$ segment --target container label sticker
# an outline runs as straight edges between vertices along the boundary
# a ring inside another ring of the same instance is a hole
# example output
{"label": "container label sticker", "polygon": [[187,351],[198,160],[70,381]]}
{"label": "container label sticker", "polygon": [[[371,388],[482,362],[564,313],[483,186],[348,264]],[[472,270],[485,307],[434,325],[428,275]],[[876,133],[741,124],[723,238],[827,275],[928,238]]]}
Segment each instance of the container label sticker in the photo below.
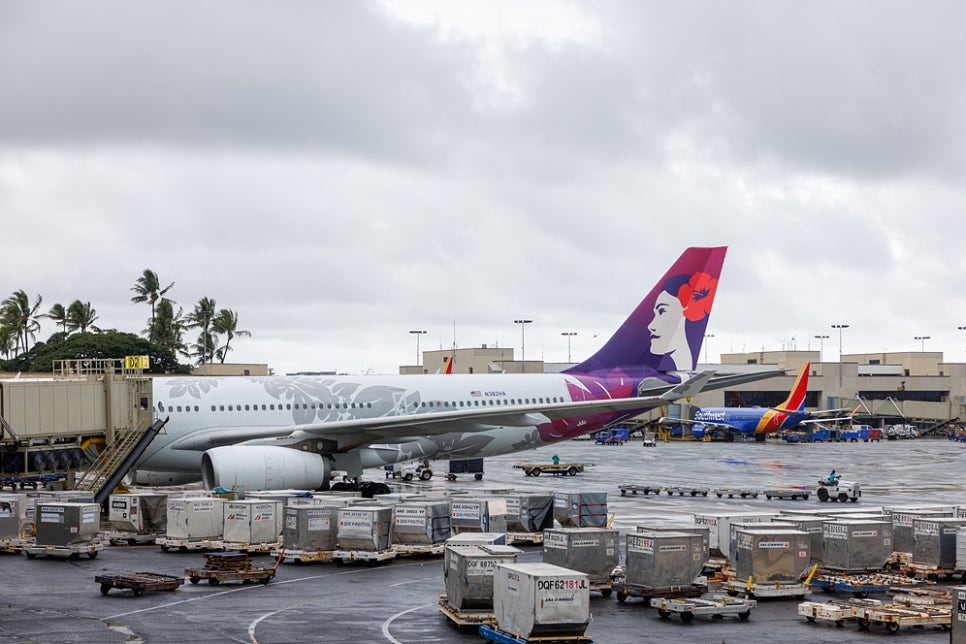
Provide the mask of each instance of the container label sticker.
{"label": "container label sticker", "polygon": [[475,503],[459,503],[455,502],[452,504],[451,515],[452,519],[467,519],[476,520],[480,518],[482,510],[481,504]]}
{"label": "container label sticker", "polygon": [[561,533],[545,533],[544,546],[546,548],[566,549],[567,543],[566,535]]}
{"label": "container label sticker", "polygon": [[41,514],[41,523],[63,523],[64,519],[62,514],[43,512]]}
{"label": "container label sticker", "polygon": [[98,512],[86,512],[82,514],[82,523],[94,523],[98,522]]}
{"label": "container label sticker", "polygon": [[285,525],[286,529],[297,529],[297,516],[286,516]]}
{"label": "container label sticker", "polygon": [[214,502],[201,502],[193,504],[193,508],[192,508],[194,512],[212,512],[214,509]]}
{"label": "container label sticker", "polygon": [[307,523],[307,529],[310,531],[326,531],[330,529],[330,517],[309,517]]}
{"label": "container label sticker", "polygon": [[628,535],[627,540],[627,547],[628,551],[633,552],[650,554],[654,554],[654,541],[649,538],[636,538],[632,535]]}
{"label": "container label sticker", "polygon": [[808,551],[806,550],[799,550],[797,556],[799,558],[808,558]]}
{"label": "container label sticker", "polygon": [[663,545],[659,547],[659,552],[683,552],[688,550],[688,545]]}
{"label": "container label sticker", "polygon": [[168,502],[168,510],[175,512],[184,512],[186,508],[186,504],[183,502]]}
{"label": "container label sticker", "polygon": [[229,514],[226,518],[227,521],[248,521],[248,517],[247,513],[235,512]]}
{"label": "container label sticker", "polygon": [[790,549],[790,542],[786,542],[774,541],[770,542],[766,541],[761,541],[758,545],[759,549]]}
{"label": "container label sticker", "polygon": [[863,538],[878,537],[878,531],[876,530],[857,530],[852,533],[853,538]]}
{"label": "container label sticker", "polygon": [[571,544],[572,547],[597,547],[601,544],[599,539],[578,539],[572,541]]}

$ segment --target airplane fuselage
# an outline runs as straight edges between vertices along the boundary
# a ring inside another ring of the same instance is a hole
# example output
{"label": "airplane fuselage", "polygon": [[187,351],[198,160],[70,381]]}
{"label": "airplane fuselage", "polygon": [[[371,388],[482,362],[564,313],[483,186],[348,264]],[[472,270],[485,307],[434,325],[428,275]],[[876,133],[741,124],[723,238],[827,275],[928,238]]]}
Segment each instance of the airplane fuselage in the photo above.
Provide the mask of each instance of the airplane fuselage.
{"label": "airplane fuselage", "polygon": [[[808,416],[804,413],[780,411],[772,408],[760,407],[738,408],[729,408],[706,408],[698,410],[694,416],[695,423],[704,423],[729,426],[736,432],[744,434],[764,434],[771,433],[795,426]],[[695,432],[704,431],[703,425],[695,425]]]}

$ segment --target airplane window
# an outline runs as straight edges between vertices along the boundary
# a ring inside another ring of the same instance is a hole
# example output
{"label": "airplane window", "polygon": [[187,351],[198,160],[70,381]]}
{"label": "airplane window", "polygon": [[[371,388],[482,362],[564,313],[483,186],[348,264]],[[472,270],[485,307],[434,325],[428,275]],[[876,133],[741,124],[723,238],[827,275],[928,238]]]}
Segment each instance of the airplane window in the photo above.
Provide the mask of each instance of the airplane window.
{"label": "airplane window", "polygon": [[233,411],[233,407],[232,405],[228,405],[228,411]]}
{"label": "airplane window", "polygon": [[367,403],[366,406],[371,409],[372,408],[372,404],[371,403]]}
{"label": "airplane window", "polygon": [[250,407],[247,403],[244,407],[245,410],[248,411],[250,410]]}
{"label": "airplane window", "polygon": [[216,411],[216,406],[214,405],[211,406],[211,411],[214,412]]}
{"label": "airplane window", "polygon": [[462,401],[460,401],[459,404],[460,407],[463,407],[464,406],[464,402]]}
{"label": "airplane window", "polygon": [[225,411],[225,407],[224,405],[220,405],[219,407],[219,411]]}
{"label": "airplane window", "polygon": [[480,401],[477,400],[473,401],[473,402],[475,406],[479,406],[479,402]]}
{"label": "airplane window", "polygon": [[290,410],[291,408],[291,404],[286,404],[286,409]]}
{"label": "airplane window", "polygon": [[177,406],[177,411],[180,412],[182,411],[181,406]]}

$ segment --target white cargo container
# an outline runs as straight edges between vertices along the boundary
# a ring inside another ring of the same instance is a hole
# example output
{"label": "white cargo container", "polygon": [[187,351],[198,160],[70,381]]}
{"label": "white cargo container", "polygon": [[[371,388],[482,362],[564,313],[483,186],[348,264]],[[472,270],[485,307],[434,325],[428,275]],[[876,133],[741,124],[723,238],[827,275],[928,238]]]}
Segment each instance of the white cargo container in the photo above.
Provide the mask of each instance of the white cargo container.
{"label": "white cargo container", "polygon": [[728,548],[727,553],[729,561],[734,563],[737,549],[736,536],[739,531],[756,528],[766,525],[768,529],[796,529],[796,526],[790,522],[782,522],[773,517],[771,521],[733,522],[729,526]]}
{"label": "white cargo container", "polygon": [[45,502],[37,505],[36,546],[52,546],[63,547],[91,542],[96,538],[100,524],[100,506],[96,504],[64,502]]}
{"label": "white cargo container", "polygon": [[893,508],[891,512],[893,547],[896,552],[912,553],[914,542],[914,521],[918,518],[930,518],[955,517],[955,510],[951,507],[932,507],[930,508]]}
{"label": "white cargo container", "polygon": [[123,494],[111,494],[108,503],[108,520],[114,529],[133,532],[145,535],[165,534],[166,528],[167,494],[141,493]]}
{"label": "white cargo container", "polygon": [[193,497],[183,498],[169,497],[167,503],[167,526],[166,535],[169,539],[186,540],[206,540],[221,539],[224,527],[224,499],[212,497]]}
{"label": "white cargo container", "polygon": [[512,546],[494,545],[467,546],[462,545],[446,545],[447,565],[445,577],[445,585],[448,603],[457,610],[474,609],[484,609],[491,610],[493,606],[493,576],[498,564],[515,563],[517,556],[523,551]]}
{"label": "white cargo container", "polygon": [[960,528],[966,524],[966,518],[946,517],[919,517],[914,520],[913,526],[914,538],[912,554],[912,564],[922,566],[927,566],[950,571],[956,569],[957,557],[957,535]]}
{"label": "white cargo container", "polygon": [[22,533],[23,525],[24,502],[26,497],[23,495],[12,494],[0,496],[0,540],[5,539],[19,539]]}
{"label": "white cargo container", "polygon": [[465,532],[506,532],[506,526],[507,504],[504,498],[489,497],[491,498],[454,498],[451,503],[451,527],[454,534],[459,534]]}
{"label": "white cargo container", "polygon": [[389,506],[371,506],[355,505],[338,509],[337,542],[339,548],[352,551],[382,551],[390,548],[392,536],[392,522],[393,508]]}
{"label": "white cargo container", "polygon": [[547,563],[499,564],[493,578],[493,604],[494,614],[498,629],[526,640],[541,637],[576,637],[584,634],[590,621],[589,581],[586,574]]}
{"label": "white cargo container", "polygon": [[694,533],[676,532],[642,532],[627,534],[625,540],[625,571],[627,584],[634,586],[644,586],[654,588],[665,588],[675,586],[689,586],[695,581],[696,571],[700,571],[697,558],[702,536]]}
{"label": "white cargo container", "polygon": [[400,544],[423,544],[428,545],[444,543],[451,535],[450,501],[416,501],[397,504],[394,509],[393,530],[393,542]]}
{"label": "white cargo container", "polygon": [[223,541],[230,544],[270,544],[278,541],[281,531],[282,501],[277,500],[263,499],[253,500],[245,499],[225,502],[224,509]]}

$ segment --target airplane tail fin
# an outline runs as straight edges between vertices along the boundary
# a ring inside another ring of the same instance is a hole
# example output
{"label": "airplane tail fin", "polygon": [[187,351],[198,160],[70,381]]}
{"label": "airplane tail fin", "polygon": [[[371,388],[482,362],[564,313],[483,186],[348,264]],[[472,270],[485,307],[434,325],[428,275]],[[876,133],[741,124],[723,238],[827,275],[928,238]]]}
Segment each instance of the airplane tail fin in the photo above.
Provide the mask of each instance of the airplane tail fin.
{"label": "airplane tail fin", "polygon": [[677,260],[600,350],[587,360],[565,371],[574,374],[607,374],[620,370],[630,376],[644,376],[658,372],[694,370],[698,361],[727,248],[723,247],[693,247],[685,250]]}
{"label": "airplane tail fin", "polygon": [[455,360],[455,356],[444,357],[445,365],[442,373],[448,375],[453,373],[453,367]]}
{"label": "airplane tail fin", "polygon": [[777,409],[782,411],[799,412],[804,411],[808,384],[808,376],[810,368],[810,362],[806,361],[802,366],[794,382],[788,397]]}

